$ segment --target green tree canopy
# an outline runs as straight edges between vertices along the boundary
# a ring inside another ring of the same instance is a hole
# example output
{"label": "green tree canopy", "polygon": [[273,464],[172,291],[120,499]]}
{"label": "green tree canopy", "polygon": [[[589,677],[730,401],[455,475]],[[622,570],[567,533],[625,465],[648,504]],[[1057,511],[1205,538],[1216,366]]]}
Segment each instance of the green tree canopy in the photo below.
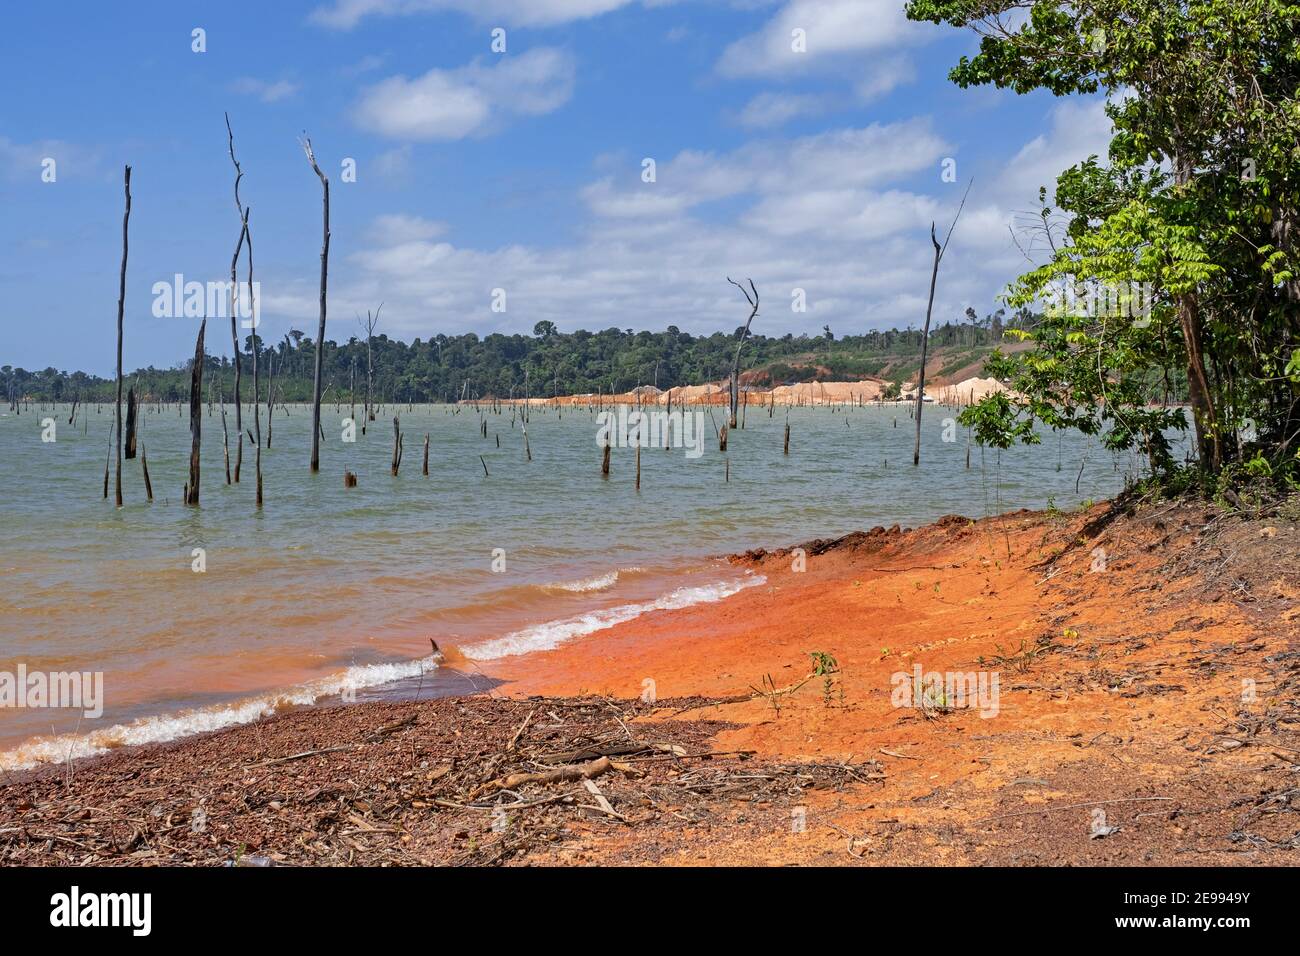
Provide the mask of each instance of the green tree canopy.
{"label": "green tree canopy", "polygon": [[1103,433],[1109,446],[1143,448],[1161,471],[1173,467],[1162,433],[1183,423],[1181,411],[1148,404],[1153,381],[1175,394],[1186,387],[1201,468],[1212,474],[1240,468],[1295,477],[1300,396],[1300,280],[1295,267],[1300,199],[1300,107],[1296,97],[1300,65],[1300,4],[1268,0],[910,0],[908,17],[974,29],[981,37],[978,55],[962,58],[949,75],[960,86],[991,84],[1023,93],[1043,88],[1057,95],[1103,93],[1114,133],[1105,162],[1088,156],[1058,178],[1053,210],[1042,192],[1042,230],[1051,242],[1051,259],[1014,282],[1006,295],[1010,306],[1047,302],[1043,321],[1027,334],[1037,349],[990,360],[990,371],[1012,383],[1021,400],[968,415],[989,434],[1011,434],[1019,419]]}

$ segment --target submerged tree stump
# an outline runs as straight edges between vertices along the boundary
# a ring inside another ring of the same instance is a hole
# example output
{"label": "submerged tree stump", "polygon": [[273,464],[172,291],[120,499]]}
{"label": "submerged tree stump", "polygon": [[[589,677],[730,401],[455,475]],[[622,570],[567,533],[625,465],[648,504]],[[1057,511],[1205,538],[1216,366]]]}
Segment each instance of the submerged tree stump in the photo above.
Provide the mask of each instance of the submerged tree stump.
{"label": "submerged tree stump", "polygon": [[204,342],[206,323],[205,318],[201,323],[197,339],[191,374],[190,415],[191,447],[189,469],[189,479],[185,489],[186,505],[199,505],[201,460],[200,452],[201,446],[202,398],[201,390],[204,361]]}

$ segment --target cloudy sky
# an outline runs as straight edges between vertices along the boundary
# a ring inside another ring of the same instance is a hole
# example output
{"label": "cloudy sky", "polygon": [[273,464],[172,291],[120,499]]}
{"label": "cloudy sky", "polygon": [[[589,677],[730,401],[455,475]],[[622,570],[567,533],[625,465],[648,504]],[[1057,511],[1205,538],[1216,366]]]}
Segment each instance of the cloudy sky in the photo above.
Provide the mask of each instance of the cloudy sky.
{"label": "cloudy sky", "polygon": [[[192,350],[196,319],[154,316],[153,285],[181,273],[188,282],[227,279],[238,226],[222,111],[230,112],[251,216],[264,337],[276,340],[292,327],[316,334],[321,189],[297,142],[305,130],[331,183],[330,338],[357,334],[356,314],[383,302],[384,332],[409,339],[444,332],[524,331],[546,318],[564,330],[677,326],[695,334],[736,328],[748,311],[726,276],[753,278],[764,301],[755,331],[848,333],[922,323],[929,276],[931,221],[946,229],[969,180],[974,183],[940,278],[937,320],[995,308],[996,295],[1026,264],[1007,228],[1063,168],[1105,148],[1107,125],[1098,101],[956,88],[945,78],[950,65],[976,47],[969,33],[905,20],[898,0],[320,0],[301,2],[149,3],[12,6],[6,13],[0,120],[0,364],[112,371],[125,163],[133,165],[125,365],[172,366]],[[209,348],[229,354],[230,342],[209,332]],[[795,290],[803,290],[807,311],[793,309]]]}

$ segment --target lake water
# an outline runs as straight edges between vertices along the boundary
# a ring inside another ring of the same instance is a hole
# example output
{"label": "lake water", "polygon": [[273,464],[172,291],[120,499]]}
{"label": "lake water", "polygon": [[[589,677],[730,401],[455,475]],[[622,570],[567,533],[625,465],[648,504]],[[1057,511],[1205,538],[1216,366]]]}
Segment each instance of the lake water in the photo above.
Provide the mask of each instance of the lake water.
{"label": "lake water", "polygon": [[[243,482],[225,485],[220,414],[204,412],[202,505],[182,505],[189,450],[188,409],[142,407],[140,439],[146,451],[156,501],[146,502],[139,460],[123,461],[124,508],[101,496],[112,406],[82,408],[70,427],[68,405],[0,412],[0,672],[102,672],[104,707],[98,718],[68,709],[0,707],[0,767],[13,767],[224,726],[274,709],[430,672],[430,639],[455,647],[471,661],[544,649],[644,612],[720,598],[757,582],[717,557],[756,546],[781,546],[879,525],[915,526],[951,512],[974,516],[1021,507],[1068,506],[1113,495],[1138,464],[1077,435],[1046,435],[1041,446],[1003,451],[995,476],[995,452],[972,448],[968,470],[965,432],[944,424],[956,411],[927,404],[920,469],[911,466],[912,426],[906,406],[790,409],[791,452],[781,454],[787,410],[751,409],[723,455],[713,434],[725,411],[704,409],[705,453],[693,460],[680,449],[643,449],[641,490],[634,488],[634,448],[614,448],[610,478],[602,479],[595,412],[585,407],[532,409],[527,431],[533,461],[526,460],[520,411],[486,411],[487,438],[477,408],[430,406],[387,408],[354,443],[340,440],[348,406],[322,408],[321,473],[309,473],[310,408],[297,405],[275,411],[272,448],[263,452],[265,506],[255,509],[252,450],[245,446]],[[400,414],[406,449],[399,477],[390,475],[394,414]],[[429,477],[420,474],[424,434],[430,435]],[[55,441],[41,441],[45,418],[56,420]],[[344,469],[357,473],[358,487],[344,488]]]}

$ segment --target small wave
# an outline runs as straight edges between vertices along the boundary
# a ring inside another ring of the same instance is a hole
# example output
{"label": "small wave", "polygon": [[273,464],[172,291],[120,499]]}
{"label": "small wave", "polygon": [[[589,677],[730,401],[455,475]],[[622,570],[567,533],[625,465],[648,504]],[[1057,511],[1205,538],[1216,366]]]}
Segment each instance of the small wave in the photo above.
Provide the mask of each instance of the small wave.
{"label": "small wave", "polygon": [[460,648],[465,657],[476,660],[489,660],[554,648],[570,640],[629,621],[654,610],[674,610],[697,604],[720,601],[746,588],[763,584],[767,580],[761,575],[752,575],[741,579],[709,585],[679,588],[653,601],[623,605],[529,627],[477,645]]}
{"label": "small wave", "polygon": [[604,590],[614,585],[619,580],[619,571],[616,570],[605,574],[569,582],[562,582],[544,585],[543,588],[547,590],[560,590],[570,592],[579,593]]}
{"label": "small wave", "polygon": [[429,673],[438,666],[439,657],[429,656],[418,660],[353,666],[338,674],[305,683],[285,691],[267,694],[236,702],[169,714],[141,718],[135,721],[84,734],[68,734],[46,739],[37,739],[0,754],[0,768],[11,770],[27,769],[37,765],[99,755],[123,746],[165,742],[182,737],[252,722],[290,707],[310,705],[322,699],[342,694],[346,690],[359,690]]}

